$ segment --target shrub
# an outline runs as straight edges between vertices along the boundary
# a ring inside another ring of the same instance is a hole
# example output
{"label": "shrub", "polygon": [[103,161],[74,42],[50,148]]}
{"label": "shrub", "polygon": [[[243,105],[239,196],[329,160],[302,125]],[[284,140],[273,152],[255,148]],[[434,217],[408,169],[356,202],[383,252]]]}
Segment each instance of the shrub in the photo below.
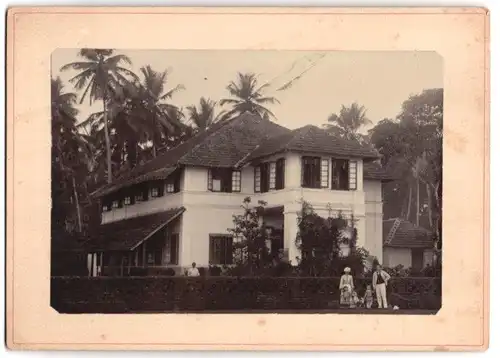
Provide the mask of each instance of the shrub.
{"label": "shrub", "polygon": [[[210,311],[227,310],[243,311],[253,309],[269,311],[286,309],[293,310],[301,310],[305,309],[320,310],[334,307],[339,298],[339,278],[317,277],[187,277],[180,276],[170,277],[153,277],[51,277],[51,306],[62,313],[180,312],[206,310]],[[404,308],[440,309],[441,301],[441,281],[437,278],[395,278],[390,281],[388,289],[389,303]],[[360,297],[372,280],[368,278],[355,278],[354,283],[357,292]]]}

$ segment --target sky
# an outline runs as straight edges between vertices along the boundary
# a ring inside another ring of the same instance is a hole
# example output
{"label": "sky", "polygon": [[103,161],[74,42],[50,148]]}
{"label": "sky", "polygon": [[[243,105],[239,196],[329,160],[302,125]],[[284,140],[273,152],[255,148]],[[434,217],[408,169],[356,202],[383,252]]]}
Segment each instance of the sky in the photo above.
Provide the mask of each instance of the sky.
{"label": "sky", "polygon": [[[116,53],[125,54],[131,59],[132,65],[127,67],[139,75],[141,67],[149,65],[156,71],[168,70],[169,74],[166,88],[170,89],[181,83],[186,88],[174,96],[171,103],[184,108],[189,105],[197,104],[202,96],[216,101],[229,96],[226,88],[230,81],[236,80],[238,72],[252,72],[258,75],[259,84],[270,83],[264,94],[276,97],[280,103],[266,106],[275,114],[277,123],[292,129],[309,124],[320,126],[326,123],[330,114],[339,112],[342,105],[349,105],[355,102],[366,107],[366,117],[372,121],[371,126],[362,129],[363,133],[383,118],[394,118],[400,111],[401,105],[410,95],[420,93],[427,88],[441,88],[443,84],[443,65],[441,57],[435,52],[408,51],[402,52],[331,51],[327,52],[297,51],[223,50],[124,50],[116,49]],[[65,91],[76,92],[69,80],[79,72],[73,70],[61,72],[60,68],[65,64],[79,60],[77,49],[59,49],[53,52],[51,62],[53,78],[60,77],[65,84]],[[102,105],[98,102],[90,106],[87,98],[83,104],[77,106],[80,112],[78,118],[82,122],[91,113],[101,110]],[[291,87],[283,91],[276,90],[299,74],[303,74]]]}

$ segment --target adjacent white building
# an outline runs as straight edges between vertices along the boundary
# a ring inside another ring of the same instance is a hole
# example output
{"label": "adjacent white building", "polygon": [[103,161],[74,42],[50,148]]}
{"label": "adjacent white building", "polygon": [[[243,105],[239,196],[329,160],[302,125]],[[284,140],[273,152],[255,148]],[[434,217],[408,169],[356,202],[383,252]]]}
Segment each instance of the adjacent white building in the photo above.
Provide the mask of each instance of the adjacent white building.
{"label": "adjacent white building", "polygon": [[189,267],[193,261],[199,266],[231,264],[233,239],[227,230],[233,227],[233,215],[242,213],[241,205],[245,197],[250,197],[255,205],[259,199],[267,202],[267,209],[262,219],[272,236],[270,245],[273,252],[282,249],[293,264],[300,255],[295,245],[297,230],[297,216],[302,199],[311,204],[319,215],[326,216],[339,210],[346,216],[354,216],[358,233],[358,243],[381,261],[385,259],[383,252],[382,182],[390,179],[377,164],[378,154],[372,149],[355,142],[336,138],[317,127],[308,125],[295,130],[291,130],[257,116],[246,113],[229,121],[216,124],[182,144],[139,166],[93,194],[102,200],[102,224],[98,233],[89,241],[90,247],[89,264],[96,275],[105,270],[126,269],[136,266],[154,268],[172,267],[177,270]]}

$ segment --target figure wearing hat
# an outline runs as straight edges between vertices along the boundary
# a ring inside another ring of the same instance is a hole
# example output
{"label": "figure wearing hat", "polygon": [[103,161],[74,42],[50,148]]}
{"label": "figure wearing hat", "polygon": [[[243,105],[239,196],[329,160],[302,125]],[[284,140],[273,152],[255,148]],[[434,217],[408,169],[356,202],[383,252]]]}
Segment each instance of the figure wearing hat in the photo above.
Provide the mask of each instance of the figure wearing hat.
{"label": "figure wearing hat", "polygon": [[340,290],[340,305],[343,307],[350,307],[353,303],[353,295],[354,287],[353,278],[351,274],[350,275],[351,270],[348,266],[344,270],[344,274],[341,276],[339,288]]}

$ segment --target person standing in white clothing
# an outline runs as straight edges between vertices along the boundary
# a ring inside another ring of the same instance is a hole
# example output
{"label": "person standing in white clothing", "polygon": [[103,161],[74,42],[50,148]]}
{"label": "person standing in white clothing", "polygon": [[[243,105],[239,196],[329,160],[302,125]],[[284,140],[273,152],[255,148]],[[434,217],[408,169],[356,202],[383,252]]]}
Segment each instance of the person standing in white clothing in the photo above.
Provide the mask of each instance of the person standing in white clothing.
{"label": "person standing in white clothing", "polygon": [[372,281],[372,285],[375,290],[379,309],[380,308],[388,308],[387,299],[386,287],[388,282],[390,278],[390,275],[382,269],[381,265],[377,265],[376,270],[373,275]]}

